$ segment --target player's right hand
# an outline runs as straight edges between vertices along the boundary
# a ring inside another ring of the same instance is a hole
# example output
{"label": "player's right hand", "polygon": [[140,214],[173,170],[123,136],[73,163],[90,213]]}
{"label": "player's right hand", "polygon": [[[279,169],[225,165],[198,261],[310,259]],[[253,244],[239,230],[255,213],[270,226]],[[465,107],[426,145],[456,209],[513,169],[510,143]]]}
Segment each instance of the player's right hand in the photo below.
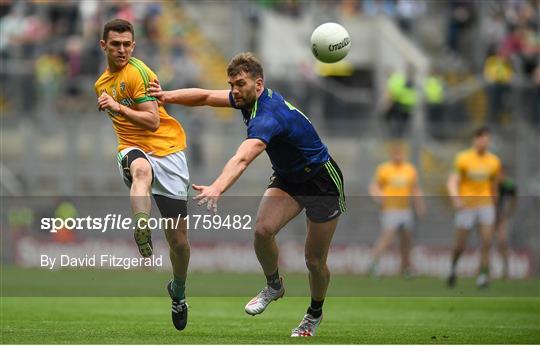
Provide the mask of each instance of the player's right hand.
{"label": "player's right hand", "polygon": [[464,205],[462,199],[458,197],[454,197],[453,199],[452,197],[452,203],[454,207],[456,210],[460,210],[463,209]]}
{"label": "player's right hand", "polygon": [[417,217],[419,218],[423,218],[426,214],[426,205],[422,202],[417,204],[415,209]]}
{"label": "player's right hand", "polygon": [[148,87],[147,92],[148,95],[156,98],[162,103],[164,103],[164,92],[161,87],[158,80],[156,78],[155,80],[150,82]]}
{"label": "player's right hand", "polygon": [[192,199],[197,201],[198,206],[202,206],[203,204],[207,204],[207,210],[217,213],[217,202],[221,195],[220,191],[213,186],[214,185],[206,186],[192,184],[193,189],[200,193]]}
{"label": "player's right hand", "polygon": [[114,98],[109,95],[105,92],[104,92],[98,97],[97,102],[98,110],[101,111],[108,109],[115,112],[119,112],[120,110],[120,104],[114,100]]}

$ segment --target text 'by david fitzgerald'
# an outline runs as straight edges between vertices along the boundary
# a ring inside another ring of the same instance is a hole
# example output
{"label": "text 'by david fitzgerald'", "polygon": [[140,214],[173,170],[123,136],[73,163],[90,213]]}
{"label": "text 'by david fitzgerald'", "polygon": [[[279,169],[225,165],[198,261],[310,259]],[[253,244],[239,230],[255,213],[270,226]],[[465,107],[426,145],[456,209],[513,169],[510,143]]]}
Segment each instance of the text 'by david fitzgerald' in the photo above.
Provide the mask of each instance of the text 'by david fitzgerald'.
{"label": "text 'by david fitzgerald'", "polygon": [[146,258],[134,257],[121,257],[109,254],[96,255],[74,256],[67,255],[51,256],[44,254],[40,255],[40,266],[51,270],[61,268],[109,268],[126,269],[148,267],[163,267],[163,256],[154,256]]}

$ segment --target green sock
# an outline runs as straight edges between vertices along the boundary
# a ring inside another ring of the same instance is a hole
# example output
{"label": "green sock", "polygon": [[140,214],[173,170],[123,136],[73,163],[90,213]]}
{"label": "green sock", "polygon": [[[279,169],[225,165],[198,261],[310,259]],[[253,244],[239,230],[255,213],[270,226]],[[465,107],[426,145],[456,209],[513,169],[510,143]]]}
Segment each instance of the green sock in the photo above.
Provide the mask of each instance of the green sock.
{"label": "green sock", "polygon": [[185,299],[185,279],[182,279],[175,276],[173,280],[172,287],[173,297],[178,299],[180,300]]}
{"label": "green sock", "polygon": [[135,226],[138,228],[143,229],[147,228],[147,223],[150,216],[150,215],[144,212],[139,212],[134,215]]}
{"label": "green sock", "polygon": [[370,275],[374,275],[378,274],[379,263],[378,260],[377,261],[373,261],[370,266]]}

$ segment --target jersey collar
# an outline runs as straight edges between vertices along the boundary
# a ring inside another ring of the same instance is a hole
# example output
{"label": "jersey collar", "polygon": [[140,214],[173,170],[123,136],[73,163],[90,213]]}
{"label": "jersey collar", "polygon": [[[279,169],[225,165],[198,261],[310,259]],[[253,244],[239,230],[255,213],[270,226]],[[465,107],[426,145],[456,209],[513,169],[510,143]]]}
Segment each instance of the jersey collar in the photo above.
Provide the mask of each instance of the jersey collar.
{"label": "jersey collar", "polygon": [[267,98],[269,97],[269,93],[273,92],[268,88],[264,88],[263,92],[261,94],[256,100],[254,106],[250,109],[242,109],[243,119],[245,124],[247,125],[252,117],[253,110],[257,111],[256,110],[259,105],[259,102],[263,101]]}

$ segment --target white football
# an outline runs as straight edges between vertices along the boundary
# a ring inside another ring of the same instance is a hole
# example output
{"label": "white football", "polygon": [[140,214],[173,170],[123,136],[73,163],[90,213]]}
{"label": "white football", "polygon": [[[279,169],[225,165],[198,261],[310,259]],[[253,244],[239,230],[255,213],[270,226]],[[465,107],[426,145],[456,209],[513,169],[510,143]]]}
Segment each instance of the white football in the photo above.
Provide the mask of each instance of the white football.
{"label": "white football", "polygon": [[314,31],[311,36],[311,49],[314,56],[323,63],[334,63],[344,58],[350,50],[351,44],[351,39],[346,29],[342,25],[335,23],[330,22],[319,25]]}

